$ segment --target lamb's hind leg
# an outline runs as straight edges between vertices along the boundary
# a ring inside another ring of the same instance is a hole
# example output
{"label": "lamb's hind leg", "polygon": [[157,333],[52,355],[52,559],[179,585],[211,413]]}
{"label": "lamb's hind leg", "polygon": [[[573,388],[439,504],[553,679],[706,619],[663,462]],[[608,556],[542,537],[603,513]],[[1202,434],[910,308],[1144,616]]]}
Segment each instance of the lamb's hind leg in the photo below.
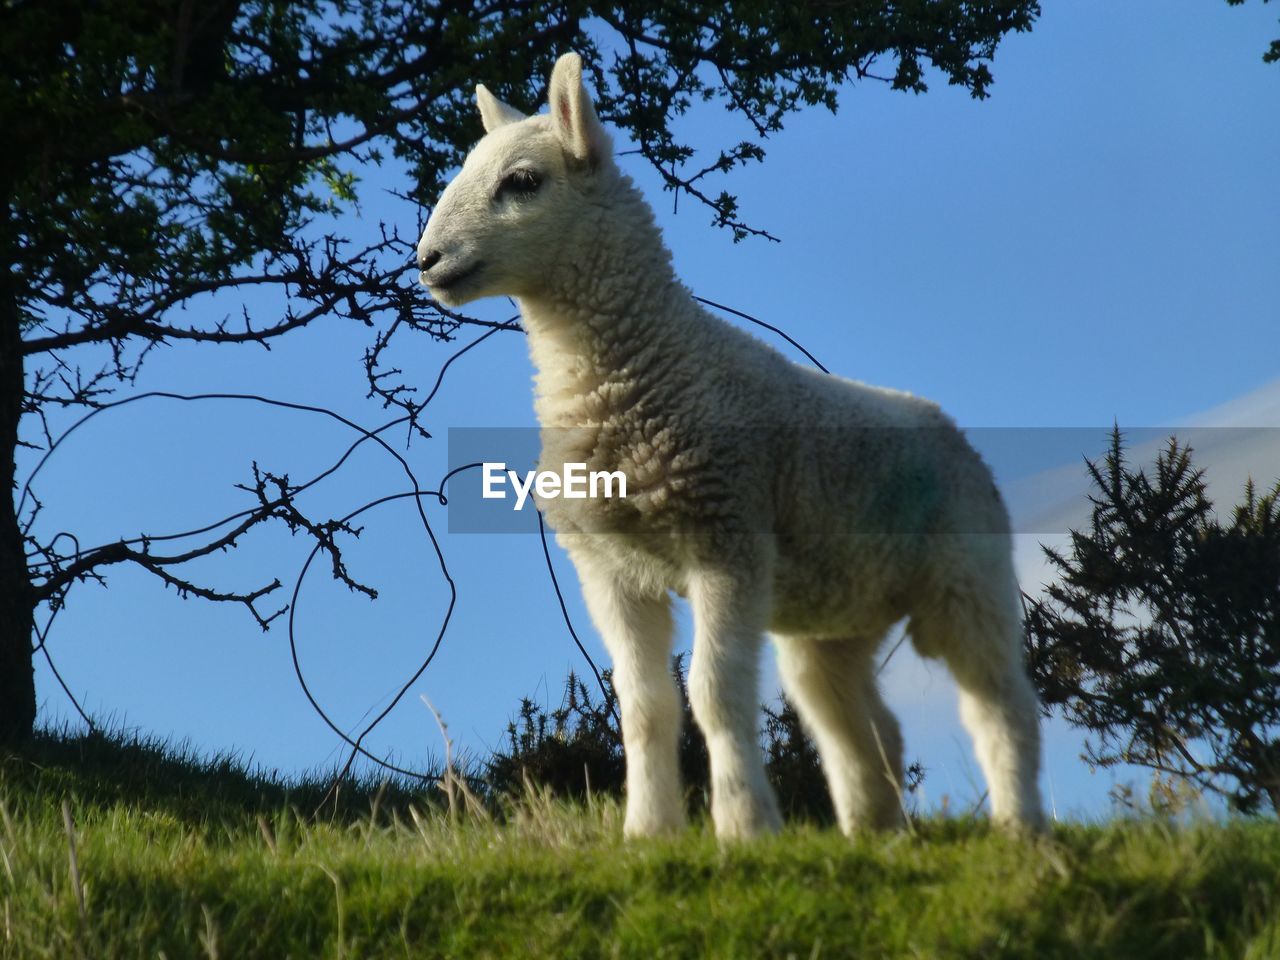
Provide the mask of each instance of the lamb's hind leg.
{"label": "lamb's hind leg", "polygon": [[673,630],[669,596],[642,596],[607,575],[594,573],[586,562],[578,567],[586,604],[612,658],[613,682],[619,701],[626,766],[626,811],[624,829],[626,836],[647,836],[671,832],[684,824],[683,796],[678,765],[678,748],[681,714],[679,694],[670,670]]}
{"label": "lamb's hind leg", "polygon": [[924,656],[941,656],[955,677],[959,690],[961,720],[971,735],[988,787],[993,821],[1036,829],[1042,826],[1043,816],[1038,783],[1039,755],[1038,702],[1025,667],[1015,586],[994,596],[981,593],[948,597],[946,602],[925,615],[914,616],[910,625],[914,644]]}
{"label": "lamb's hind leg", "polygon": [[708,746],[711,778],[711,812],[717,835],[722,838],[742,838],[777,829],[781,825],[776,799],[766,777],[758,732],[759,710],[759,657],[767,611],[767,590],[759,582],[720,572],[700,573],[691,579],[689,596],[696,624],[692,659],[687,681],[691,708]]}
{"label": "lamb's hind leg", "polygon": [[775,636],[780,674],[786,692],[818,748],[840,827],[847,834],[860,827],[891,828],[902,823],[902,742],[899,725],[879,695],[874,672],[874,643],[864,639],[842,640]]}

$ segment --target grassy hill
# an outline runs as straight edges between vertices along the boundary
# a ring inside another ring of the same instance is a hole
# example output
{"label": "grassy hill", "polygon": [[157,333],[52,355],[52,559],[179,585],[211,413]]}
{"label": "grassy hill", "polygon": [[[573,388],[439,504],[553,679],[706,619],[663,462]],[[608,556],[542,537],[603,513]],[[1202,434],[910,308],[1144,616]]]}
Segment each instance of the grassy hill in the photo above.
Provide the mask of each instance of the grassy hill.
{"label": "grassy hill", "polygon": [[324,784],[279,782],[247,773],[229,760],[199,761],[153,744],[45,735],[26,756],[0,760],[0,958],[250,958],[517,957],[1074,958],[1280,958],[1280,825],[1273,821],[1173,824],[1151,820],[1056,826],[1049,837],[1027,840],[1002,836],[980,822],[926,819],[910,833],[847,840],[831,830],[798,825],[769,840],[721,850],[703,823],[681,838],[658,842],[622,842],[619,807],[612,801],[573,806],[529,795],[496,818],[450,818],[437,803],[402,786],[353,785],[316,817]]}

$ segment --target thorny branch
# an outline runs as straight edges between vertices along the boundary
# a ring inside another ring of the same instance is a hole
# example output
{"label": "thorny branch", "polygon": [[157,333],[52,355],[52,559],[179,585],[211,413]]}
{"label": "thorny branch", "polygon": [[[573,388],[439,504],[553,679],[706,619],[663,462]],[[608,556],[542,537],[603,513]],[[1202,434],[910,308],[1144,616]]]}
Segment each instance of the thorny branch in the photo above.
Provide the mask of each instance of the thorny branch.
{"label": "thorny branch", "polygon": [[[134,563],[176,589],[181,596],[196,596],[210,601],[243,603],[263,630],[287,609],[282,607],[264,616],[256,602],[282,586],[278,579],[252,590],[228,591],[205,587],[175,573],[171,570],[200,558],[235,548],[246,533],[270,519],[281,520],[293,533],[306,532],[331,559],[334,578],[354,590],[376,599],[377,591],[353,579],[347,571],[337,539],[339,533],[359,537],[360,530],[338,520],[313,521],[303,514],[294,501],[297,489],[290,486],[288,478],[261,471],[255,461],[252,484],[236,486],[253,494],[258,503],[232,528],[204,544],[179,553],[161,554],[152,551],[152,537],[142,536],[133,540],[121,540],[83,551],[73,536],[61,533],[43,545],[28,537],[32,569],[41,571],[33,581],[34,600],[57,612],[73,584],[90,580],[105,584],[102,569],[120,563]],[[76,548],[72,553],[63,553],[56,544],[68,537]]]}
{"label": "thorny branch", "polygon": [[[293,534],[306,534],[329,559],[335,579],[372,598],[377,592],[350,576],[341,556],[340,537],[360,532],[342,521],[310,518],[297,504],[296,496],[322,478],[294,487],[287,477],[261,471],[254,462],[252,481],[239,487],[255,497],[256,505],[186,534],[126,538],[85,550],[74,538],[62,532],[43,542],[34,533],[42,504],[30,482],[60,441],[51,434],[48,417],[50,408],[88,407],[91,415],[137,398],[110,399],[115,383],[134,383],[145,358],[158,346],[180,338],[220,343],[257,343],[269,349],[273,338],[322,318],[350,319],[378,329],[364,361],[370,396],[403,410],[411,433],[430,436],[417,421],[426,402],[418,403],[396,367],[383,367],[382,360],[397,333],[407,330],[445,341],[464,324],[509,330],[510,324],[493,324],[440,308],[415,284],[402,282],[414,248],[395,231],[381,226],[378,240],[351,254],[340,239],[329,235],[318,241],[295,240],[289,253],[263,257],[260,273],[195,284],[140,287],[123,301],[100,304],[87,296],[62,312],[58,330],[47,318],[36,323],[23,349],[48,359],[29,373],[25,410],[37,414],[46,452],[21,492],[18,504],[35,602],[58,611],[74,583],[103,580],[106,568],[123,563],[136,564],[185,596],[242,604],[263,630],[287,608],[263,611],[260,601],[280,587],[278,580],[248,589],[216,589],[179,573],[185,563],[235,548],[247,532],[271,520],[282,521]],[[279,285],[288,298],[281,320],[258,326],[245,310],[241,325],[224,320],[207,327],[179,326],[166,319],[194,300],[246,285]],[[99,342],[106,352],[99,366],[87,373],[63,359],[65,350]],[[181,552],[166,554],[153,549],[157,542],[215,533],[212,539]]]}

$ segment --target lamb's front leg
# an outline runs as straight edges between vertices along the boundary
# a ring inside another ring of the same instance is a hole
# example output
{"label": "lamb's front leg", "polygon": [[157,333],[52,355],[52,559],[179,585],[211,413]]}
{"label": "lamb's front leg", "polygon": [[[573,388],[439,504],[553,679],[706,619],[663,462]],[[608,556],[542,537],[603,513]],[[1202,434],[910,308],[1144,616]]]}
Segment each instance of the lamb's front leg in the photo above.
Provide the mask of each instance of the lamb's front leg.
{"label": "lamb's front leg", "polygon": [[613,682],[620,708],[626,767],[626,811],[624,831],[627,836],[649,836],[679,830],[685,818],[678,762],[681,713],[679,693],[670,669],[673,629],[668,595],[642,596],[610,576],[594,571],[590,562],[577,564],[587,606],[613,660]]}
{"label": "lamb's front leg", "polygon": [[759,662],[768,607],[768,589],[762,578],[716,572],[701,572],[691,579],[689,596],[695,620],[693,655],[688,677],[689,697],[694,716],[707,741],[711,776],[711,813],[718,838],[743,838],[778,829],[781,822],[774,793],[766,778],[758,731],[759,711]]}

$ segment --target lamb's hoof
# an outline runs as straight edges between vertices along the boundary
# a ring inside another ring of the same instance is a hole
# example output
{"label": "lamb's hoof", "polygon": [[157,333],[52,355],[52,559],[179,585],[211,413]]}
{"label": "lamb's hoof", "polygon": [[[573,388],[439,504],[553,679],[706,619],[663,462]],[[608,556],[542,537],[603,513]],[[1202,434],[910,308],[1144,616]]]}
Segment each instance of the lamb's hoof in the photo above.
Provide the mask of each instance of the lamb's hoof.
{"label": "lamb's hoof", "polygon": [[839,827],[844,835],[851,838],[856,836],[894,832],[906,827],[906,819],[901,807],[895,802],[892,807],[882,807],[875,810],[841,816],[839,820]]}
{"label": "lamb's hoof", "polygon": [[742,802],[731,804],[717,804],[713,802],[712,817],[718,840],[731,842],[747,840],[760,836],[776,833],[781,829],[782,821],[775,802],[769,801]]}
{"label": "lamb's hoof", "polygon": [[651,808],[639,808],[635,805],[629,803],[623,829],[625,837],[629,839],[670,836],[678,833],[685,827],[685,818],[683,810],[678,807],[661,811]]}
{"label": "lamb's hoof", "polygon": [[992,819],[995,826],[1002,831],[1015,836],[1036,837],[1048,833],[1048,824],[1046,818],[1039,810],[1012,816],[994,816]]}

